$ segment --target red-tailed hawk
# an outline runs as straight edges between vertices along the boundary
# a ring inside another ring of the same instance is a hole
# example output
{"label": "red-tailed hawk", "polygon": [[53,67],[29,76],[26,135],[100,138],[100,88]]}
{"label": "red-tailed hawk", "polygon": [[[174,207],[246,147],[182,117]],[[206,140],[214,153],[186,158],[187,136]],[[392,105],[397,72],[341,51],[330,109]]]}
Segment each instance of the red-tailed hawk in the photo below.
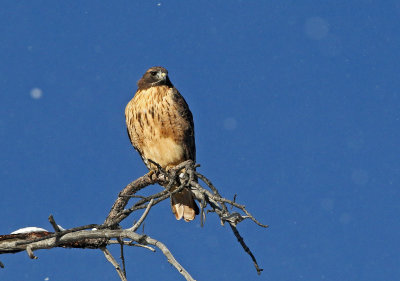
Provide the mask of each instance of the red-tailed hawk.
{"label": "red-tailed hawk", "polygon": [[[157,168],[147,160],[150,159],[154,161],[167,170],[189,159],[195,161],[195,144],[193,116],[184,98],[172,84],[168,76],[167,70],[162,67],[152,67],[146,71],[142,78],[138,82],[138,88],[134,97],[126,106],[125,113],[128,134],[132,144],[139,153],[143,160],[149,170],[153,170]],[[182,217],[186,221],[190,221],[194,219],[199,210],[193,198],[192,192],[188,189],[183,189],[181,192],[173,194],[171,198],[171,207],[176,219],[180,220]]]}

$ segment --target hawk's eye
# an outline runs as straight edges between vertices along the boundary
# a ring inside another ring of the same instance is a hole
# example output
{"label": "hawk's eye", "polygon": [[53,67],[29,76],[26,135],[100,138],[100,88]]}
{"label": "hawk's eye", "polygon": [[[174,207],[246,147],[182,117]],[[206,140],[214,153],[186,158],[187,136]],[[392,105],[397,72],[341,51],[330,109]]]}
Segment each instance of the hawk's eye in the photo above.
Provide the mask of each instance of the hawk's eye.
{"label": "hawk's eye", "polygon": [[156,71],[152,71],[149,73],[153,76],[154,76],[158,73]]}

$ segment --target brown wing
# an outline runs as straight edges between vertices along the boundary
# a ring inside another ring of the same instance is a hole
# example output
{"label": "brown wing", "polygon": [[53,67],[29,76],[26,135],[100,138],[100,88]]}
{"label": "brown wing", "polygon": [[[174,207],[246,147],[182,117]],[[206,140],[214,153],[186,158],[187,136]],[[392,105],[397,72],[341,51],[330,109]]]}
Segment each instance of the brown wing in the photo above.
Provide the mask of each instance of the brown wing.
{"label": "brown wing", "polygon": [[[186,160],[190,159],[191,160],[196,161],[196,151],[195,142],[194,127],[193,116],[190,110],[188,105],[183,97],[175,87],[173,90],[173,99],[175,103],[176,110],[184,121],[185,125],[185,130],[183,142],[184,146],[184,150],[186,155]],[[186,221],[192,221],[199,213],[199,209],[193,198],[192,192],[188,189],[185,189],[171,196],[171,207],[176,219],[180,220],[182,217]]]}
{"label": "brown wing", "polygon": [[196,151],[195,142],[194,127],[193,116],[190,110],[188,105],[183,97],[176,88],[173,88],[173,99],[175,103],[176,110],[182,118],[185,125],[184,139],[183,140],[185,153],[187,156],[187,160],[191,160],[196,161]]}

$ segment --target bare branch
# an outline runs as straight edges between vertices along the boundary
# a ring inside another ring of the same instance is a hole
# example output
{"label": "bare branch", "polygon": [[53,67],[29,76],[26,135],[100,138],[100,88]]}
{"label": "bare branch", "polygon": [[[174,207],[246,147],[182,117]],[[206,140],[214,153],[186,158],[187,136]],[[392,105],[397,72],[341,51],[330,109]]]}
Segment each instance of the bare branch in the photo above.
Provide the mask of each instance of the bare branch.
{"label": "bare branch", "polygon": [[59,227],[56,223],[54,219],[53,215],[50,215],[48,219],[50,223],[54,229],[56,233],[60,232],[61,231]]}
{"label": "bare branch", "polygon": [[118,263],[106,247],[100,247],[101,250],[104,254],[107,260],[113,265],[117,272],[119,276],[122,281],[127,281],[126,276],[126,275],[123,271]]}
{"label": "bare branch", "polygon": [[149,214],[150,208],[151,208],[154,201],[154,199],[151,199],[146,208],[143,214],[138,221],[138,222],[133,225],[134,226],[126,230],[128,230],[134,232],[138,229],[144,220],[147,216],[148,212]]}
{"label": "bare branch", "polygon": [[148,236],[147,242],[150,244],[155,246],[159,248],[167,258],[168,262],[174,266],[178,271],[180,273],[184,276],[186,280],[191,281],[195,281],[187,271],[176,261],[174,257],[169,250],[164,244],[159,241],[156,240],[149,237]]}
{"label": "bare branch", "polygon": [[[135,241],[122,241],[123,245],[128,246],[140,247],[145,248],[153,252],[155,252],[155,249],[149,246],[140,244],[132,243]],[[122,244],[119,241],[111,240],[109,242],[108,240],[108,245],[117,244]]]}
{"label": "bare branch", "polygon": [[[116,238],[123,239],[130,239],[138,243],[145,245],[147,244],[152,245],[160,249],[167,259],[178,271],[181,274],[188,280],[194,280],[191,276],[175,258],[166,246],[161,242],[146,235],[141,235],[131,231],[125,230],[118,230],[103,229],[99,230],[86,231],[84,230],[65,234],[60,237],[52,237],[41,241],[31,243],[27,246],[19,245],[14,241],[0,243],[0,254],[4,249],[15,248],[20,249],[22,251],[26,249],[29,255],[34,257],[33,252],[34,250],[43,249],[48,249],[61,246],[59,245],[75,245],[75,243],[82,243],[82,241],[101,240],[105,237],[108,239]],[[79,248],[84,245],[79,244]],[[56,239],[59,238],[59,241]],[[101,248],[102,246],[97,247]]]}
{"label": "bare branch", "polygon": [[230,226],[239,243],[240,243],[242,247],[245,251],[251,258],[257,271],[257,274],[260,275],[263,270],[264,269],[259,268],[259,266],[257,262],[255,257],[251,251],[245,243],[243,238],[242,237],[239,233],[237,229],[234,225],[230,224]]}
{"label": "bare branch", "polygon": [[122,265],[122,269],[125,277],[126,277],[126,268],[125,264],[124,249],[124,245],[123,240],[118,238],[117,241],[119,242],[120,246],[120,257]]}
{"label": "bare branch", "polygon": [[109,213],[109,214],[104,223],[105,225],[112,226],[121,222],[115,219],[124,208],[127,204],[130,198],[126,196],[134,194],[147,186],[155,184],[156,180],[152,178],[152,175],[146,174],[127,185],[120,193],[118,198],[114,203]]}
{"label": "bare branch", "polygon": [[27,253],[30,258],[33,259],[38,259],[34,254],[32,248],[31,244],[30,246],[29,244],[26,248]]}
{"label": "bare branch", "polygon": [[[227,203],[242,210],[242,211],[248,216],[244,218],[249,218],[253,221],[258,225],[267,229],[268,225],[265,225],[256,220],[254,216],[249,213],[246,209],[244,205],[241,205],[233,201],[221,197],[217,195],[213,195],[208,192],[205,190],[201,190],[201,192],[206,193],[209,198],[217,202],[223,203]],[[227,210],[226,208],[226,213],[230,213]]]}
{"label": "bare branch", "polygon": [[[56,233],[48,232],[37,232],[0,235],[0,254],[11,253],[26,251],[30,258],[37,258],[33,252],[39,249],[48,249],[56,247],[71,248],[86,248],[101,249],[109,261],[113,264],[122,280],[126,280],[124,249],[125,245],[130,246],[143,247],[154,252],[154,246],[160,249],[170,263],[188,280],[194,280],[186,270],[179,264],[166,246],[161,242],[146,235],[141,235],[136,232],[146,219],[151,208],[170,197],[174,193],[179,192],[184,188],[190,189],[194,195],[195,199],[199,201],[201,210],[200,217],[202,227],[208,213],[215,213],[220,218],[221,224],[229,223],[231,230],[246,253],[251,257],[258,274],[262,271],[257,262],[254,255],[245,243],[237,228],[238,223],[246,219],[250,219],[259,226],[266,228],[268,225],[262,224],[247,210],[245,206],[236,202],[236,193],[232,201],[222,197],[217,189],[208,178],[196,171],[197,165],[191,160],[186,161],[167,171],[155,162],[150,160],[158,169],[139,178],[127,185],[120,193],[113,205],[103,225],[92,224],[65,230],[59,227],[51,214],[49,220]],[[141,209],[145,209],[139,220],[130,228],[124,231],[118,224],[132,213]],[[122,269],[105,246],[118,243],[121,248]],[[137,193],[144,188],[157,183],[165,187],[162,191],[153,194],[149,196],[143,196]],[[134,201],[130,208],[125,208],[130,200]],[[199,179],[205,184],[206,188],[200,184]],[[0,261],[0,268],[4,266]],[[229,210],[226,204],[230,205]],[[171,187],[175,188],[171,192]]]}
{"label": "bare branch", "polygon": [[[87,225],[66,230],[63,231],[57,234],[58,233],[54,233],[44,232],[34,232],[20,235],[21,238],[25,238],[25,236],[33,236],[28,238],[38,238],[33,240],[27,239],[22,239],[15,245],[22,245],[40,241],[46,239],[60,235],[65,235],[65,234],[79,231],[87,229],[100,228],[103,226],[95,224],[89,224],[91,225]],[[10,236],[8,235],[0,235],[0,242],[2,237],[3,236]],[[1,255],[1,250],[0,253]]]}

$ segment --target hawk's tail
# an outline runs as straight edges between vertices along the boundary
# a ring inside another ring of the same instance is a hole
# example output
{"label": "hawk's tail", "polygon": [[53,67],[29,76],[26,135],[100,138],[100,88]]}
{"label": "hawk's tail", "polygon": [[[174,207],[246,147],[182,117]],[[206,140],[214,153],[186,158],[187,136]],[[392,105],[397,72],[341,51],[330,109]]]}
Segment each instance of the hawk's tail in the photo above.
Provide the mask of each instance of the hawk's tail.
{"label": "hawk's tail", "polygon": [[194,200],[192,192],[188,189],[186,188],[181,191],[176,193],[171,196],[171,207],[174,214],[177,220],[180,220],[182,217],[187,222],[191,221],[196,217],[194,216],[199,214],[199,209],[197,205]]}

